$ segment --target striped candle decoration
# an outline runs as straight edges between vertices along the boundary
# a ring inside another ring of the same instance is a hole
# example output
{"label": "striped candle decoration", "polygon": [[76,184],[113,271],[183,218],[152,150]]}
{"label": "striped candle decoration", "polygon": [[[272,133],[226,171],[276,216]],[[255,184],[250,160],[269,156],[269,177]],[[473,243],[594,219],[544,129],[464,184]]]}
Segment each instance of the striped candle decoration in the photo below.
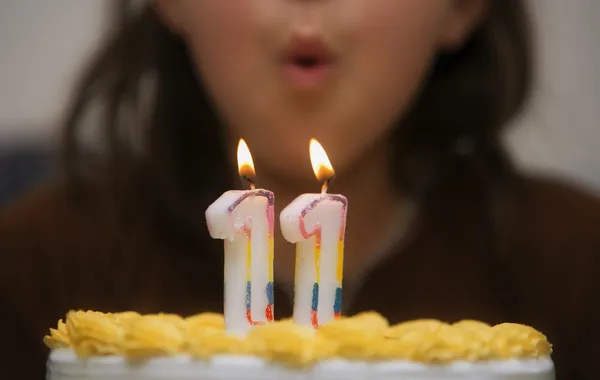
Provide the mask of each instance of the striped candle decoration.
{"label": "striped candle decoration", "polygon": [[242,139],[238,147],[238,164],[241,177],[249,182],[251,190],[231,190],[226,192],[206,210],[206,220],[211,237],[224,240],[224,312],[226,327],[229,332],[243,334],[254,326],[274,321],[274,281],[273,270],[274,248],[274,193],[268,190],[256,189],[253,182],[254,168],[249,150]]}
{"label": "striped candle decoration", "polygon": [[[326,194],[328,181],[333,175],[333,170],[321,146],[313,147],[314,140],[311,144],[311,157],[317,178],[325,181],[321,194],[302,194],[282,211],[280,218],[282,232],[286,240],[296,244],[296,265],[294,311],[294,320],[299,324],[310,325],[316,328],[341,315],[342,298],[344,239],[347,209],[347,199],[341,195]],[[314,163],[320,159],[319,164]]]}

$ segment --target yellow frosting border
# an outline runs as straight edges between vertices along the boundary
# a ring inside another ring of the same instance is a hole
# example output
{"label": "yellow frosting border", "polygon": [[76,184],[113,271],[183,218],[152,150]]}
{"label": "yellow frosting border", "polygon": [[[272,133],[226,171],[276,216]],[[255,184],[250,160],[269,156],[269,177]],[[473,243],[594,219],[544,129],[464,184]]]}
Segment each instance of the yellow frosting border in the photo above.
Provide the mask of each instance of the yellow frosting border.
{"label": "yellow frosting border", "polygon": [[404,360],[433,364],[441,364],[461,360],[474,362],[498,359],[518,359],[548,357],[552,351],[552,346],[542,333],[529,326],[507,323],[491,326],[481,322],[466,320],[451,324],[431,319],[415,320],[392,325],[378,313],[368,312],[338,319],[316,330],[284,320],[253,328],[244,338],[231,335],[226,332],[223,315],[214,313],[204,313],[185,318],[172,314],[141,315],[135,312],[113,313],[104,313],[93,311],[70,311],[50,332],[43,340],[50,349],[71,348],[82,358],[93,356],[122,355],[131,360],[141,360],[178,354],[187,354],[199,359],[206,359],[219,354],[240,354],[251,355],[293,366],[307,366],[328,358],[342,358],[365,361]]}

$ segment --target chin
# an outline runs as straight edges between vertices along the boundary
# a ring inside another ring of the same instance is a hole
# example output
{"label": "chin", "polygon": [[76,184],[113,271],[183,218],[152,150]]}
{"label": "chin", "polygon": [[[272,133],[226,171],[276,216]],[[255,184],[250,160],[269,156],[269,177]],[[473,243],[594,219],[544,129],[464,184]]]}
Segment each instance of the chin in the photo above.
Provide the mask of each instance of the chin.
{"label": "chin", "polygon": [[337,136],[343,135],[342,131],[335,134],[333,130],[325,128],[290,128],[281,128],[287,133],[282,133],[282,129],[269,132],[265,132],[259,136],[249,133],[246,139],[254,159],[257,175],[257,181],[260,182],[261,173],[269,178],[302,184],[309,186],[314,185],[315,191],[320,189],[320,185],[315,177],[310,160],[309,147],[310,138],[314,137],[322,144],[338,176],[343,174],[356,156],[356,146],[364,145],[352,140],[341,143]]}
{"label": "chin", "polygon": [[302,149],[286,149],[282,145],[273,147],[267,151],[262,151],[254,155],[257,174],[257,181],[260,181],[261,172],[275,179],[295,182],[305,182],[310,183],[311,181],[315,183],[315,188],[319,187],[311,166],[308,150],[307,146]]}

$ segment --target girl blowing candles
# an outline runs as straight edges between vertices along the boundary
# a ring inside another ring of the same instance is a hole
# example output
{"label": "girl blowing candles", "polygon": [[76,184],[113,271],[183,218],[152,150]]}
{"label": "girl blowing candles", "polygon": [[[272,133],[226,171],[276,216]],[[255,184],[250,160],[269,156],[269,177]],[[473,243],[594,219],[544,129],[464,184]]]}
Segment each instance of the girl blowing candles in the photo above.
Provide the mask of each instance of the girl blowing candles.
{"label": "girl blowing candles", "polygon": [[[600,298],[600,202],[584,192],[551,179],[526,176],[513,167],[499,137],[505,125],[524,105],[530,88],[531,50],[524,2],[516,0],[270,0],[231,2],[219,0],[157,0],[127,20],[120,31],[103,47],[84,75],[70,107],[63,132],[64,175],[3,210],[0,219],[0,249],[4,264],[0,270],[0,306],[5,329],[0,355],[3,374],[29,372],[28,380],[42,378],[46,353],[40,338],[69,308],[188,313],[222,310],[222,247],[207,234],[203,210],[226,189],[238,186],[233,150],[240,136],[250,145],[262,186],[275,192],[279,211],[300,193],[313,192],[315,185],[307,154],[308,139],[315,137],[325,146],[337,173],[331,190],[345,195],[352,206],[346,228],[343,313],[374,309],[396,322],[414,318],[438,318],[449,322],[466,318],[495,323],[510,321],[529,324],[545,332],[554,344],[558,379],[594,379],[599,372]],[[276,318],[291,316],[295,253],[276,228],[275,245]],[[87,150],[81,136],[91,129],[100,130],[99,149]]]}

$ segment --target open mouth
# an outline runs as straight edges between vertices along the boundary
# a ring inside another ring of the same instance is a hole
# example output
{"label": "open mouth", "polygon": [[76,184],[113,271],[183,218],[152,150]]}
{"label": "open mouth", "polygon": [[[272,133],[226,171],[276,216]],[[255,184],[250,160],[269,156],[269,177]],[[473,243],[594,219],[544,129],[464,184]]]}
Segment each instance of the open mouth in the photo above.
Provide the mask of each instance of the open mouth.
{"label": "open mouth", "polygon": [[289,78],[293,84],[302,87],[315,87],[323,83],[327,77],[334,60],[331,50],[319,38],[297,38],[291,43],[284,56],[284,66]]}
{"label": "open mouth", "polygon": [[331,64],[333,59],[333,53],[323,41],[322,39],[314,37],[299,37],[292,40],[285,52],[285,59],[287,64],[290,64],[303,69],[313,69],[322,66]]}
{"label": "open mouth", "polygon": [[323,63],[318,57],[312,56],[297,56],[292,59],[291,63],[299,68],[309,70],[313,68],[317,67]]}
{"label": "open mouth", "polygon": [[301,52],[294,53],[288,56],[286,64],[291,66],[299,70],[310,71],[324,68],[331,65],[332,61],[331,56],[324,52],[317,52],[316,50],[313,52]]}

